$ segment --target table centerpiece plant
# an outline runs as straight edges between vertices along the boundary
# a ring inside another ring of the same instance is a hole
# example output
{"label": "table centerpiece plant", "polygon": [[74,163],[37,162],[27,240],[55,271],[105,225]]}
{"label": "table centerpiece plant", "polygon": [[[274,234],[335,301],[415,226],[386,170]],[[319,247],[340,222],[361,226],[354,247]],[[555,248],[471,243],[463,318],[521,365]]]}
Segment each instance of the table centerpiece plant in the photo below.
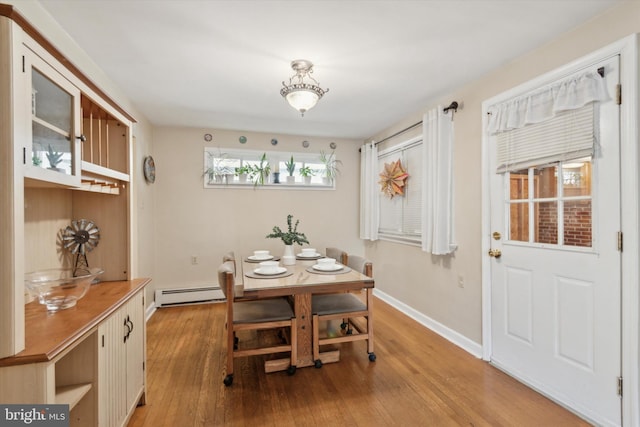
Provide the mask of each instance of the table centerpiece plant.
{"label": "table centerpiece plant", "polygon": [[279,226],[274,226],[271,233],[266,236],[266,238],[280,238],[285,245],[285,251],[282,259],[283,265],[290,265],[295,264],[295,255],[293,249],[293,244],[296,243],[300,245],[304,243],[310,244],[305,234],[297,231],[300,220],[296,220],[295,224],[292,224],[293,220],[293,216],[290,213],[287,217],[287,230],[283,231]]}

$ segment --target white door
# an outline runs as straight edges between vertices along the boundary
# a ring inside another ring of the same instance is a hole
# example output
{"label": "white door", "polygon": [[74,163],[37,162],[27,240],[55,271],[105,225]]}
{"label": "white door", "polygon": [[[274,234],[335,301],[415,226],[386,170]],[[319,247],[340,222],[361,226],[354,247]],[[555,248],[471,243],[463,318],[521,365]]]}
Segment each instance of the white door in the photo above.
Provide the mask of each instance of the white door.
{"label": "white door", "polygon": [[[619,111],[615,95],[619,77],[618,56],[593,67],[604,67],[606,84],[611,99],[595,107],[601,145],[593,157],[553,163],[501,174],[490,172],[490,214],[492,238],[491,285],[491,362],[528,384],[600,425],[621,425],[621,399],[618,393],[618,378],[621,374],[621,256],[618,246],[620,214]],[[489,152],[489,171],[496,171],[494,146],[491,140]]]}

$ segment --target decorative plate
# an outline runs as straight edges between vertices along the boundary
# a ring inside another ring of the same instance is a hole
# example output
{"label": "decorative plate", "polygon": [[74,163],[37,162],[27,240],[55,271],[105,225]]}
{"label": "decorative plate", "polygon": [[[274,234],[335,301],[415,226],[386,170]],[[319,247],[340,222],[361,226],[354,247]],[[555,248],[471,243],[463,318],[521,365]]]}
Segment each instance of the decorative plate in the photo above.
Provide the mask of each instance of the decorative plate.
{"label": "decorative plate", "polygon": [[143,166],[144,176],[147,182],[152,183],[156,182],[155,181],[155,164],[153,159],[152,156],[147,156],[144,160]]}
{"label": "decorative plate", "polygon": [[208,133],[204,135],[204,140],[208,142],[210,142],[212,139],[212,135]]}
{"label": "decorative plate", "polygon": [[278,140],[274,138],[275,139],[271,139],[271,144],[275,146],[276,145],[278,144]]}
{"label": "decorative plate", "polygon": [[245,144],[247,142],[247,138],[245,136],[241,136],[239,137],[239,141],[241,144]]}

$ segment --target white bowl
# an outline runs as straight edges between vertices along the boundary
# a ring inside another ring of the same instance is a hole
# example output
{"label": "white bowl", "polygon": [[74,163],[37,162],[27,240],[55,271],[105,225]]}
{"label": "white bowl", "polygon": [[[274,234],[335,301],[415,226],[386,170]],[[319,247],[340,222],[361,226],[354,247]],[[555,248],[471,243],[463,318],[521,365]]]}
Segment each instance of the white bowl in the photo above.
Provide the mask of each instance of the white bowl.
{"label": "white bowl", "polygon": [[270,274],[274,273],[278,271],[279,263],[278,261],[264,261],[259,263],[260,268],[259,266],[261,272],[264,274]]}
{"label": "white bowl", "polygon": [[91,284],[96,277],[104,272],[101,268],[93,268],[88,272],[84,271],[80,271],[76,277],[73,276],[73,269],[52,269],[37,271],[25,274],[25,285],[32,294],[39,299],[40,303],[46,306],[49,311],[56,311],[69,308],[75,306],[77,301],[85,295]]}
{"label": "white bowl", "polygon": [[266,259],[271,257],[270,252],[271,251],[265,250],[257,250],[255,251],[254,252],[254,258],[257,259]]}
{"label": "white bowl", "polygon": [[316,249],[314,248],[303,248],[301,252],[302,256],[309,257],[313,257],[317,255]]}
{"label": "white bowl", "polygon": [[335,265],[336,261],[335,259],[331,258],[322,258],[317,260],[317,264],[321,266],[328,267]]}

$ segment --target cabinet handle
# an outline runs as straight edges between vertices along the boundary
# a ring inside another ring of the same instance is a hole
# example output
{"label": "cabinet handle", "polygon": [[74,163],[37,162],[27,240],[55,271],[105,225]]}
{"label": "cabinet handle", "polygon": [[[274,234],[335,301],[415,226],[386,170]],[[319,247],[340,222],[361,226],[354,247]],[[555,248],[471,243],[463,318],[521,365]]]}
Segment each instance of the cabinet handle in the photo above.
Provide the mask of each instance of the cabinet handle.
{"label": "cabinet handle", "polygon": [[127,340],[128,339],[131,332],[131,329],[129,325],[130,321],[128,316],[126,317],[124,321],[124,325],[127,329],[127,331],[124,336],[123,342],[127,343],[126,342]]}
{"label": "cabinet handle", "polygon": [[85,135],[83,134],[80,135],[75,138],[78,139],[82,142],[85,142],[87,139]]}

